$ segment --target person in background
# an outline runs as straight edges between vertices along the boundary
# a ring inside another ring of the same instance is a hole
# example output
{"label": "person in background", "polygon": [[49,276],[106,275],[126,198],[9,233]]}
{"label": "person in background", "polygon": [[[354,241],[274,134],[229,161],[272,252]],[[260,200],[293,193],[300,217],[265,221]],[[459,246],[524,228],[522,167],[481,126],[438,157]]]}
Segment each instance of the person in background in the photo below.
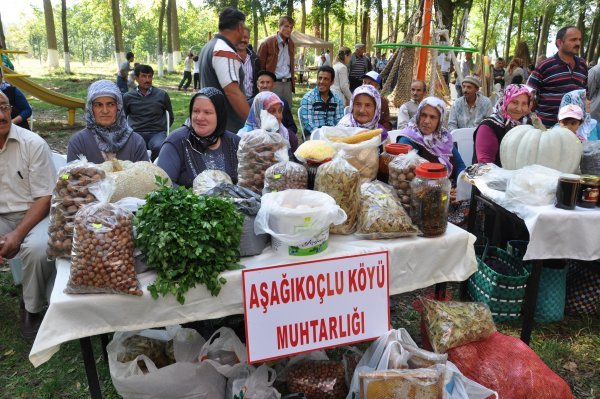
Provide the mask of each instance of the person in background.
{"label": "person in background", "polygon": [[256,84],[258,72],[261,70],[258,56],[249,48],[250,30],[246,26],[240,42],[237,46],[237,52],[242,61],[243,77],[242,88],[248,102],[251,102],[253,97],[259,92]]}
{"label": "person in background", "polygon": [[[380,95],[381,107],[381,112],[379,122],[387,131],[392,130],[392,124],[390,120],[390,116],[389,103],[388,99]],[[363,76],[363,85],[368,85],[372,86],[379,92],[381,88],[382,82],[381,76],[376,71],[371,71]]]}
{"label": "person in background", "polygon": [[200,64],[199,57],[200,56],[196,55],[193,58],[193,87],[194,91],[196,91],[200,89]]}
{"label": "person in background", "polygon": [[504,80],[506,84],[523,84],[525,81],[525,72],[522,67],[523,61],[519,58],[513,57],[506,71],[504,76]]}
{"label": "person in background", "polygon": [[335,78],[331,90],[337,95],[344,100],[344,104],[345,106],[349,104],[352,97],[352,93],[350,89],[347,64],[348,66],[351,56],[351,50],[347,47],[341,47],[335,60],[333,67],[335,74]]}
{"label": "person in background", "polygon": [[[283,103],[282,122],[283,126],[287,129],[290,134],[297,135],[298,129],[294,120],[291,110],[290,104],[284,99],[280,97]],[[275,75],[271,72],[263,70],[258,72],[257,77],[257,84],[259,92],[263,92],[267,91],[271,92],[275,84]]]}
{"label": "person in background", "polygon": [[448,52],[440,52],[440,53],[437,58],[437,63],[439,64],[442,75],[447,87],[449,88],[450,80],[450,71],[452,64]]}
{"label": "person in background", "polygon": [[332,67],[322,67],[318,69],[317,80],[317,86],[303,96],[300,105],[300,115],[301,123],[304,128],[304,138],[308,139],[314,130],[323,126],[335,126],[344,115],[344,104],[342,99],[330,90],[332,84],[335,77],[335,72]]}
{"label": "person in background", "polygon": [[505,77],[504,79],[505,73],[504,66],[505,60],[501,57],[499,57],[496,61],[493,69],[493,73],[494,85],[498,84],[502,90],[505,86]]}
{"label": "person in background", "polygon": [[[11,106],[5,94],[0,91],[0,167],[2,178],[0,178],[0,191],[2,198],[0,202],[0,264],[17,256],[22,260],[22,296],[20,318],[21,335],[28,340],[34,340],[43,318],[43,310],[47,303],[46,289],[52,282],[55,271],[54,262],[48,261],[47,250],[49,213],[52,195],[56,182],[56,172],[50,148],[44,139],[28,130],[11,123]],[[9,324],[10,316],[4,312],[3,318]]]}
{"label": "person in background", "polygon": [[178,86],[178,91],[181,91],[182,87],[186,92],[191,83],[192,79],[192,69],[193,59],[194,55],[190,50],[184,62],[184,72],[183,77]]}
{"label": "person in background", "polygon": [[[7,53],[3,52],[1,54],[2,65],[14,71],[14,66],[11,61]],[[2,45],[0,45],[0,50],[2,50],[4,49]]]}
{"label": "person in background", "polygon": [[576,133],[581,141],[588,141],[589,135],[596,131],[597,120],[591,117],[590,112],[590,103],[587,99],[586,90],[582,89],[577,90],[565,94],[561,101],[559,112],[568,105],[575,105],[582,113],[580,120],[580,124],[578,125]]}
{"label": "person in background", "polygon": [[516,126],[524,124],[531,124],[531,104],[533,99],[533,95],[531,91],[527,86],[519,84],[512,84],[506,86],[501,99],[497,102],[491,115],[482,120],[474,133],[475,151],[474,158],[476,163],[493,163],[501,167],[499,152],[500,144],[503,138],[507,132]]}
{"label": "person in background", "polygon": [[588,97],[591,102],[590,107],[590,111],[591,117],[597,120],[600,120],[600,64],[597,64],[588,71],[587,94]]}
{"label": "person in background", "polygon": [[154,161],[158,155],[162,144],[166,137],[167,127],[167,120],[165,113],[169,114],[169,124],[172,125],[174,121],[174,115],[169,95],[163,90],[153,86],[153,76],[154,72],[151,66],[147,65],[139,65],[135,70],[135,76],[138,84],[135,90],[127,93],[123,97],[124,108],[125,114],[128,118],[129,124],[133,130],[142,136],[146,143],[147,149],[151,151],[151,160]]}
{"label": "person in background", "polygon": [[[343,127],[359,127],[370,130],[380,128],[384,130],[380,137],[382,143],[388,138],[387,129],[382,125],[380,120],[381,114],[381,97],[378,90],[373,85],[362,85],[355,89],[350,105],[350,112],[344,115],[337,125]],[[377,73],[373,71],[369,73]]]}
{"label": "person in background", "polygon": [[291,37],[295,22],[290,16],[284,16],[279,19],[279,28],[278,33],[265,39],[261,44],[258,50],[258,55],[262,68],[276,74],[276,84],[273,91],[286,101],[291,104],[293,95],[295,91],[294,61],[295,51],[295,44]]}
{"label": "person in background", "polygon": [[325,61],[324,65],[332,66],[331,61],[331,57],[330,50],[328,49],[326,49],[324,53],[323,53],[325,57]]}
{"label": "person in background", "polygon": [[384,70],[387,65],[388,61],[387,58],[386,53],[382,53],[381,57],[377,66],[380,73]]}
{"label": "person in background", "polygon": [[253,102],[248,118],[246,121],[245,126],[237,133],[248,132],[261,128],[262,124],[261,119],[261,111],[265,110],[276,118],[279,123],[279,132],[286,141],[292,153],[298,148],[298,138],[295,133],[288,131],[286,127],[282,124],[283,116],[283,100],[276,94],[269,91],[262,91],[255,96]]}
{"label": "person in background", "polygon": [[425,96],[426,92],[426,83],[421,80],[414,80],[411,84],[411,100],[401,105],[398,112],[398,120],[397,125],[398,129],[402,129],[406,128],[411,120],[413,119],[417,112],[419,105]]}
{"label": "person in background", "polygon": [[226,98],[220,90],[213,88],[207,87],[202,89],[192,97],[189,106],[189,118],[183,126],[177,129],[166,139],[161,148],[157,163],[168,175],[175,186],[192,187],[195,177],[205,170],[211,169],[224,171],[230,176],[234,184],[237,183],[237,172],[238,162],[237,153],[240,137],[226,129],[228,114],[227,116]]}
{"label": "person in background", "polygon": [[588,141],[584,138],[578,133],[578,130],[583,123],[584,118],[582,109],[578,105],[572,104],[568,104],[560,108],[558,116],[558,125],[569,130],[574,134],[582,141]]}
{"label": "person in background", "polygon": [[12,123],[25,129],[29,129],[28,119],[32,116],[32,109],[25,96],[19,89],[5,81],[3,71],[0,67],[0,89],[6,96],[12,108],[10,114]]}
{"label": "person in background", "polygon": [[129,72],[128,79],[127,78],[128,91],[134,90],[136,86],[135,73],[135,69],[141,64],[137,62],[134,63],[134,68]]}
{"label": "person in background", "polygon": [[358,86],[362,85],[362,78],[366,73],[372,69],[370,66],[371,64],[370,59],[365,54],[365,45],[361,43],[355,45],[355,51],[352,55],[348,66],[349,74],[350,91],[353,92]]}
{"label": "person in background", "polygon": [[116,83],[120,90],[124,94],[129,91],[128,83],[127,85],[129,72],[131,71],[131,63],[134,62],[134,53],[129,51],[126,55],[126,60],[120,64],[119,69],[116,80]]}
{"label": "person in background", "polygon": [[149,161],[146,144],[143,138],[129,127],[123,107],[123,99],[119,89],[113,82],[106,80],[100,80],[91,84],[88,90],[85,115],[86,128],[73,135],[69,141],[67,149],[67,163],[76,160],[83,154],[88,161],[98,164],[113,159],[126,160],[134,162],[141,161]]}
{"label": "person in background", "polygon": [[463,79],[462,86],[462,90],[463,96],[455,100],[451,108],[448,124],[448,128],[451,132],[453,129],[476,127],[487,116],[491,114],[492,110],[492,105],[490,100],[479,91],[481,84],[479,78],[472,76],[468,76]]}
{"label": "person in background", "polygon": [[457,93],[457,99],[463,95],[462,90],[462,83],[464,78],[473,75],[475,70],[475,66],[474,62],[472,58],[472,53],[468,52],[465,52],[464,57],[465,57],[460,64],[460,70],[462,74],[462,79],[458,78],[458,74],[455,82],[455,86]]}
{"label": "person in background", "polygon": [[303,83],[303,79],[305,67],[305,57],[303,52],[302,52],[299,57],[298,60],[297,67],[299,74],[299,83],[301,84]]}
{"label": "person in background", "polygon": [[546,127],[553,126],[557,121],[557,117],[563,95],[574,90],[586,88],[588,75],[587,66],[584,59],[578,56],[581,47],[582,35],[578,28],[574,26],[567,26],[557,31],[555,43],[559,51],[553,56],[538,64],[528,80],[527,85],[537,92],[537,99],[536,113]]}

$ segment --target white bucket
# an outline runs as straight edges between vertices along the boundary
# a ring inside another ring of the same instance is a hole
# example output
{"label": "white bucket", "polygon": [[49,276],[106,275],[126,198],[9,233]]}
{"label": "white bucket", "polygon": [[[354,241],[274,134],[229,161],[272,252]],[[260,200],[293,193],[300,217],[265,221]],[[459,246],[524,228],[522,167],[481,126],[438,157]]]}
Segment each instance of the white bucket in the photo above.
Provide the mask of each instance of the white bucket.
{"label": "white bucket", "polygon": [[274,236],[272,236],[272,246],[275,252],[281,255],[298,256],[308,256],[318,254],[324,252],[328,246],[329,228],[326,228],[314,237],[307,240],[296,245],[289,245],[281,241]]}

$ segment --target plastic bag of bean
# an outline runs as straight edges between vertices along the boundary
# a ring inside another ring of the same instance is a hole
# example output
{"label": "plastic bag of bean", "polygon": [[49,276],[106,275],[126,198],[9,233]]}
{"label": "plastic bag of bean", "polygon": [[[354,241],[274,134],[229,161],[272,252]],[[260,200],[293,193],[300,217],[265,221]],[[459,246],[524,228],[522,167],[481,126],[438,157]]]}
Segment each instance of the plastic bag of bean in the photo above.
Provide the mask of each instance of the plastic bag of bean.
{"label": "plastic bag of bean", "polygon": [[73,220],[77,211],[86,205],[97,201],[95,195],[89,191],[89,186],[105,178],[107,174],[97,165],[89,162],[83,157],[66,165],[59,170],[57,182],[52,196],[51,203],[47,254],[50,258],[61,257],[69,257],[71,253],[73,230]]}
{"label": "plastic bag of bean", "polygon": [[239,144],[237,153],[238,161],[238,185],[248,188],[259,194],[263,191],[264,183],[265,171],[271,166],[288,158],[287,152],[288,148],[287,142],[280,133],[267,131],[259,129],[247,133],[242,137]]}
{"label": "plastic bag of bean", "polygon": [[83,207],[75,216],[71,267],[69,280],[65,289],[65,293],[72,294],[97,293],[116,293],[142,296],[142,291],[139,286],[135,269],[132,218],[132,213],[109,202],[115,187],[113,179],[106,179],[88,188],[100,201]]}
{"label": "plastic bag of bean", "polygon": [[405,154],[399,154],[388,164],[389,174],[388,182],[396,189],[398,197],[399,197],[404,208],[409,209],[411,202],[411,193],[410,182],[415,178],[415,170],[418,165],[428,161],[418,156],[416,149]]}
{"label": "plastic bag of bean", "polygon": [[420,234],[419,230],[413,223],[401,204],[400,200],[392,187],[379,181],[362,183],[361,188],[361,202],[356,235],[361,238],[366,239],[381,239],[414,236]]}
{"label": "plastic bag of bean", "polygon": [[306,189],[308,182],[308,174],[306,169],[303,165],[287,160],[279,162],[269,167],[265,172],[264,187],[262,193],[264,194],[274,192],[283,191],[289,189]]}
{"label": "plastic bag of bean", "polygon": [[304,393],[306,397],[310,398],[331,399],[342,399],[346,397],[347,390],[344,365],[341,361],[327,360],[306,360],[296,364],[289,369],[287,376],[287,385],[290,392]]}
{"label": "plastic bag of bean", "polygon": [[344,151],[340,151],[335,155],[333,160],[320,166],[317,171],[315,182],[315,190],[323,192],[333,197],[338,205],[346,212],[347,217],[346,222],[339,225],[333,226],[329,229],[331,234],[351,234],[355,232],[360,206],[360,185],[361,177],[359,171],[347,161]]}

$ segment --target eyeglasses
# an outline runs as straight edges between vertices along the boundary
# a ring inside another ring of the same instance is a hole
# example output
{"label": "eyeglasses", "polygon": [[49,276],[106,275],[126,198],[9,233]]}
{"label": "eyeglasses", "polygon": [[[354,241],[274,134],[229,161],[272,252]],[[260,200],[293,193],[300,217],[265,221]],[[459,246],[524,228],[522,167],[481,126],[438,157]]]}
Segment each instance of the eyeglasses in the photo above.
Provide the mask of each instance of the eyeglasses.
{"label": "eyeglasses", "polygon": [[7,104],[3,104],[1,105],[0,106],[0,111],[4,112],[5,113],[10,113],[13,107],[11,105]]}

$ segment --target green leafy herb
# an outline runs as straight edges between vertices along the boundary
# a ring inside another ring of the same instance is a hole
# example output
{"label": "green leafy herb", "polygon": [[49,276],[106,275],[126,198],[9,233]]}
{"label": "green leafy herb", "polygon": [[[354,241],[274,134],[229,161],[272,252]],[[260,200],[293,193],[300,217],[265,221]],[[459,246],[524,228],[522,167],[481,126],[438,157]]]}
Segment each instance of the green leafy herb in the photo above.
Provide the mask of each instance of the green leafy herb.
{"label": "green leafy herb", "polygon": [[229,200],[213,197],[197,196],[189,189],[182,187],[174,188],[166,186],[167,180],[156,176],[158,189],[146,195],[146,204],[138,210],[134,223],[137,233],[136,244],[144,253],[147,264],[157,270],[157,279],[148,288],[154,299],[172,293],[182,305],[185,300],[184,294],[198,283],[204,284],[215,297],[227,280],[219,275],[222,271],[239,268],[239,247],[244,217]]}

